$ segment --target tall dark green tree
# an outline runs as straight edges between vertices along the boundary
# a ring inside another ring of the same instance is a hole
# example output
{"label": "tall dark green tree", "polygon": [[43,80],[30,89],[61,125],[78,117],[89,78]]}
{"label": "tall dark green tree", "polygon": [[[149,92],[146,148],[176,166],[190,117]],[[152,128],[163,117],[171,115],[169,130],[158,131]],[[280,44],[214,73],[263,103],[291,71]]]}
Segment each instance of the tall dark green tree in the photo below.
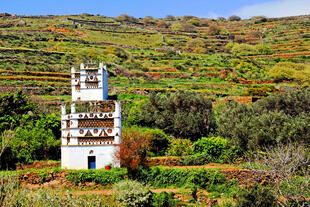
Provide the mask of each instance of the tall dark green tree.
{"label": "tall dark green tree", "polygon": [[212,104],[211,100],[206,98],[202,95],[193,93],[178,92],[176,93],[165,93],[151,94],[149,100],[143,101],[131,108],[128,118],[128,123],[131,125],[136,125],[161,128],[166,133],[174,135],[175,137],[190,138],[196,140],[203,136],[208,136],[209,133],[214,131],[215,127],[215,121],[212,110]]}
{"label": "tall dark green tree", "polygon": [[222,107],[218,108],[217,127],[217,133],[221,136],[230,139],[235,144],[246,150],[249,149],[255,150],[264,148],[266,146],[275,145],[279,143],[297,142],[310,144],[310,128],[308,127],[310,122],[310,89],[305,89],[288,93],[278,94],[270,96],[249,105],[235,103],[235,102],[225,104]]}
{"label": "tall dark green tree", "polygon": [[7,129],[16,127],[19,123],[20,120],[23,115],[30,111],[33,111],[35,107],[34,106],[28,99],[28,97],[22,91],[18,91],[15,93],[4,93],[0,94],[0,130],[2,131]]}

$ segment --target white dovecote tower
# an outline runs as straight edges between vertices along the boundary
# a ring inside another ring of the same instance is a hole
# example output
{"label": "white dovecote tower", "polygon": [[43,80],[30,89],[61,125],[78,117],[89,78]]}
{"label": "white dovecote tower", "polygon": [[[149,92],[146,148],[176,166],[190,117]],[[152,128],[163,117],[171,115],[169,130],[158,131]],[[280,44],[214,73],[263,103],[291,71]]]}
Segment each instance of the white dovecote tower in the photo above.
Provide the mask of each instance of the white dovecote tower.
{"label": "white dovecote tower", "polygon": [[121,105],[119,101],[108,100],[108,76],[106,67],[101,62],[98,67],[88,67],[81,63],[79,72],[73,67],[71,68],[72,98],[72,102],[70,108],[71,113],[67,113],[66,105],[61,106],[62,137],[61,138],[61,164],[62,168],[71,169],[99,169],[111,164],[115,167],[120,167],[120,162],[114,156],[115,151],[117,150],[121,141]]}

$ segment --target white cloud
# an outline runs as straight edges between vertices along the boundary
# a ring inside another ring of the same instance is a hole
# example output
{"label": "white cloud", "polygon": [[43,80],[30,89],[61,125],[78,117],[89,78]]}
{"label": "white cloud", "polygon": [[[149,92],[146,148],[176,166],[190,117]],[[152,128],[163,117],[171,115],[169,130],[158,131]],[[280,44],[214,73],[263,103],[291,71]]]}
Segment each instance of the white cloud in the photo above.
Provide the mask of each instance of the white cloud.
{"label": "white cloud", "polygon": [[269,2],[252,5],[246,6],[234,12],[234,14],[241,16],[243,18],[249,18],[253,16],[257,16],[262,15],[269,17],[281,17],[292,16],[310,14],[310,0],[278,0],[274,1]]}

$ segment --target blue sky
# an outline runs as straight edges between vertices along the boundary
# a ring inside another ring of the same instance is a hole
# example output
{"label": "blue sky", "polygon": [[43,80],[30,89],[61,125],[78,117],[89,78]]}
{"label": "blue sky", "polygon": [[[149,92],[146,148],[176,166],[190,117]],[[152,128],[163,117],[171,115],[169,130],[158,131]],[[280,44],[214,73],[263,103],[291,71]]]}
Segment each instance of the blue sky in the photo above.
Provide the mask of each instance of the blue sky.
{"label": "blue sky", "polygon": [[264,15],[269,17],[288,16],[307,14],[310,14],[310,0],[113,0],[88,0],[84,1],[80,0],[0,0],[0,13],[5,12],[17,14],[33,15],[54,14],[76,14],[85,13],[98,14],[108,16],[117,16],[124,13],[132,15],[136,17],[143,17],[149,15],[155,17],[165,17],[168,13],[175,16],[192,15],[200,17],[209,17],[214,18],[218,16],[222,16],[227,17],[233,14],[237,14],[243,18],[247,18],[258,15]]}

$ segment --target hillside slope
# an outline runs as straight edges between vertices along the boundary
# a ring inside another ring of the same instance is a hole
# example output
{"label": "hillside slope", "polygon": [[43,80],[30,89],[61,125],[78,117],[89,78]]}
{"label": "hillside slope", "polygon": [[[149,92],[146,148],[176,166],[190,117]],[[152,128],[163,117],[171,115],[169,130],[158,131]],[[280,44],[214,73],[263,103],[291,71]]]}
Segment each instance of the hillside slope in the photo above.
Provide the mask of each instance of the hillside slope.
{"label": "hillside slope", "polygon": [[[173,17],[158,19],[148,17],[137,19],[128,15],[122,15],[116,18],[88,15],[88,14],[68,16],[26,16],[3,14],[0,17],[0,91],[14,91],[19,88],[30,94],[38,95],[42,97],[35,96],[37,100],[46,99],[52,100],[57,96],[65,100],[70,93],[70,66],[78,67],[79,63],[96,63],[102,60],[108,64],[110,72],[109,84],[112,93],[121,94],[131,93],[145,95],[152,91],[163,91],[192,90],[209,96],[215,100],[224,96],[243,96],[260,97],[279,90],[279,85],[300,86],[309,86],[310,74],[308,67],[310,59],[310,16],[303,16],[280,18],[274,18],[256,17],[249,20],[233,21],[204,19],[191,16]],[[270,69],[279,62],[290,62],[304,64],[306,69],[301,73],[293,77],[278,78],[274,75],[270,75]]]}

